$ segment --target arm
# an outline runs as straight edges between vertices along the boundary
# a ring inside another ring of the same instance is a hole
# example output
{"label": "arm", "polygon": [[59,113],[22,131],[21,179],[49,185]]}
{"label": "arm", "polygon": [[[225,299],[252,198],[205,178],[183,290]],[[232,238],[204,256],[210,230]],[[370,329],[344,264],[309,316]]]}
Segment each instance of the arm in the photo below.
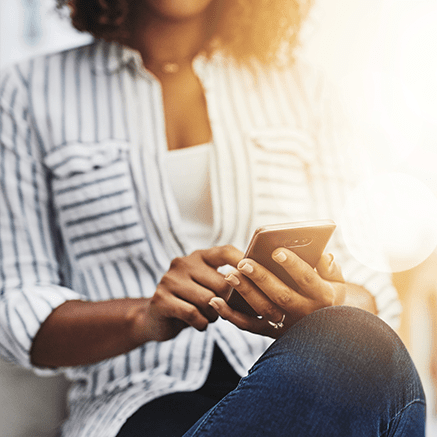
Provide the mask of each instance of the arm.
{"label": "arm", "polygon": [[431,292],[428,298],[428,305],[429,313],[431,324],[431,349],[429,367],[431,378],[432,383],[434,390],[434,409],[433,413],[436,414],[437,412],[437,372],[437,297],[435,291],[431,291]]}
{"label": "arm", "polygon": [[47,182],[48,176],[42,162],[43,144],[39,139],[33,125],[27,96],[28,90],[23,78],[29,75],[23,64],[22,71],[18,75],[18,67],[11,68],[0,75],[0,276],[0,354],[7,360],[28,368],[32,367],[29,353],[33,339],[41,324],[53,310],[68,300],[84,298],[80,294],[62,286],[56,254],[57,239],[51,236],[53,225],[50,210],[50,198]]}
{"label": "arm", "polygon": [[347,291],[345,296],[344,305],[351,306],[363,309],[373,314],[377,315],[378,313],[374,296],[367,290],[363,287],[355,284],[347,283]]}
{"label": "arm", "polygon": [[147,304],[147,299],[117,299],[112,301],[90,302],[75,300],[67,301],[55,309],[44,322],[34,338],[30,354],[32,364],[41,367],[60,367],[90,364],[127,352],[147,340],[147,326],[142,330],[137,330],[139,316]]}
{"label": "arm", "polygon": [[[344,208],[348,203],[348,196],[357,185],[371,174],[372,165],[361,140],[357,135],[355,120],[351,120],[346,111],[347,103],[342,101],[339,90],[322,77],[320,100],[320,128],[318,134],[318,143],[323,156],[321,173],[325,172],[331,176],[325,178],[321,177],[320,184],[330,188],[326,192],[326,201],[329,202],[330,211],[327,215],[332,216],[339,226],[327,248],[335,254],[336,260],[341,267],[345,280],[349,285],[344,304],[358,306],[376,314],[383,320],[395,329],[399,326],[402,308],[395,288],[392,283],[391,275],[387,272],[377,271],[363,264],[362,259],[358,259],[352,255],[351,250],[345,238],[346,233],[342,228],[348,220],[367,222],[368,217],[363,216],[357,211],[357,216],[344,218]],[[324,203],[324,198],[318,198],[317,202]]]}
{"label": "arm", "polygon": [[31,75],[23,63],[21,72],[13,68],[0,77],[0,339],[0,353],[5,359],[38,372],[44,367],[72,366],[91,363],[120,354],[132,349],[146,341],[171,339],[187,325],[202,330],[218,316],[208,304],[208,300],[228,287],[215,265],[236,264],[242,254],[230,248],[218,248],[174,260],[151,299],[123,299],[104,302],[85,302],[86,297],[64,286],[58,257],[62,252],[61,237],[56,234],[57,224],[51,201],[50,172],[44,164],[44,137],[37,132],[28,101],[27,77]]}
{"label": "arm", "polygon": [[320,276],[327,281],[331,281],[339,287],[343,287],[343,292],[340,292],[341,297],[337,297],[337,301],[342,299],[342,304],[363,309],[376,315],[378,314],[375,298],[369,291],[362,286],[348,282],[345,282],[339,265],[335,262],[332,254],[323,254],[317,265],[317,271]]}
{"label": "arm", "polygon": [[339,265],[335,262],[332,254],[323,254],[317,265],[316,270],[321,277],[327,281],[331,281],[335,286],[344,288],[342,292],[340,292],[340,297],[337,297],[337,301],[342,300],[341,304],[344,305],[360,308],[377,315],[378,313],[374,296],[366,289],[362,286],[349,282],[345,282]]}
{"label": "arm", "polygon": [[148,341],[163,341],[174,337],[187,326],[192,326],[200,331],[205,330],[209,323],[217,319],[217,313],[207,304],[214,296],[223,296],[228,288],[222,274],[217,272],[217,267],[227,264],[235,265],[242,258],[242,253],[231,246],[225,246],[194,252],[189,256],[174,259],[169,270],[162,278],[153,297],[149,299],[121,299],[97,302],[69,301],[54,310],[40,328],[33,342],[31,353],[32,363],[37,366],[52,367],[82,365],[97,362],[129,351]]}

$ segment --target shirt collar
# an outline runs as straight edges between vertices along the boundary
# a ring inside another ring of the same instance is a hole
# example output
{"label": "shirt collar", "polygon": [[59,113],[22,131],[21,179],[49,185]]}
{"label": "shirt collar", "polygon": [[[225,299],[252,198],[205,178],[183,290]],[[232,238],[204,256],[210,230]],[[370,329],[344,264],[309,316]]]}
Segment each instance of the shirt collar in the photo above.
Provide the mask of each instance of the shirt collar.
{"label": "shirt collar", "polygon": [[[93,69],[97,75],[111,75],[117,73],[125,68],[129,68],[138,73],[146,74],[148,76],[154,77],[152,73],[148,72],[143,65],[142,58],[138,51],[115,42],[108,42],[101,40],[96,40],[91,49],[94,53],[94,64]],[[197,55],[193,61],[193,67],[197,75],[203,76],[205,72],[206,63],[206,58],[201,55]]]}
{"label": "shirt collar", "polygon": [[137,71],[144,70],[140,53],[135,50],[115,42],[108,42],[101,40],[97,40],[92,44],[91,49],[94,54],[94,64],[93,69],[97,75],[111,75],[125,68],[131,68]]}

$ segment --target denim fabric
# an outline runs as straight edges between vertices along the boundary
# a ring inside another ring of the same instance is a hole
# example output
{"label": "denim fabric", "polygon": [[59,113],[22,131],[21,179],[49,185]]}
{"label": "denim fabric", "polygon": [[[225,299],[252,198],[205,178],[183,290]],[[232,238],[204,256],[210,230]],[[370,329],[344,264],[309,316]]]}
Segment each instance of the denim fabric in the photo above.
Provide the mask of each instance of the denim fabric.
{"label": "denim fabric", "polygon": [[[306,317],[284,333],[259,359],[238,386],[217,403],[213,396],[218,376],[213,366],[209,380],[216,383],[192,393],[176,393],[153,401],[146,405],[127,421],[118,436],[191,437],[291,436],[380,437],[417,437],[425,435],[425,398],[421,383],[411,358],[397,335],[379,318],[361,310],[347,307],[333,307],[320,310]],[[236,380],[225,366],[221,354],[215,352],[224,379]],[[184,434],[191,424],[201,416],[200,420]]]}
{"label": "denim fabric", "polygon": [[397,335],[380,319],[364,311],[347,307],[333,307],[320,310],[304,318],[290,329],[267,350],[237,387],[208,412],[186,433],[183,437],[232,436],[314,436],[417,437],[425,435],[425,396],[418,374],[408,353]]}

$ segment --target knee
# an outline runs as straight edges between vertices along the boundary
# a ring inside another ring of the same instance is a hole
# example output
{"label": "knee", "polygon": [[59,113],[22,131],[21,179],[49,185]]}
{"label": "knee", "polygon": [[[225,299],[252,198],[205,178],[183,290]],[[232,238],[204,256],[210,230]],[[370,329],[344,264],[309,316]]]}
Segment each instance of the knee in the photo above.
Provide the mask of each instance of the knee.
{"label": "knee", "polygon": [[365,311],[347,307],[333,307],[318,311],[302,319],[274,342],[252,369],[246,382],[254,381],[253,387],[264,388],[266,399],[273,392],[283,409],[298,425],[310,430],[306,435],[385,435],[387,431],[397,427],[418,428],[410,435],[423,435],[425,407],[425,398],[420,380],[410,356],[396,333],[377,317]]}
{"label": "knee", "polygon": [[412,360],[401,340],[391,328],[377,317],[365,311],[349,307],[332,307],[317,311],[301,320],[276,341],[268,352],[282,376],[289,375],[291,379],[297,376],[302,380],[310,381],[318,378],[324,382],[318,386],[325,390],[340,393],[344,396],[373,404],[375,400],[399,395],[424,400],[423,388]]}

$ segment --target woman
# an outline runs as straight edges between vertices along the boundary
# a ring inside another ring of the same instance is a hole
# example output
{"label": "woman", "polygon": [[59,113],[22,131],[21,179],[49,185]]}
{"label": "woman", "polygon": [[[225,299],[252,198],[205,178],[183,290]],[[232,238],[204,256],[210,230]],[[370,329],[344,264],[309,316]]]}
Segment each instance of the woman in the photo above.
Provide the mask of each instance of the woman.
{"label": "woman", "polygon": [[[284,247],[272,253],[301,287],[298,294],[251,260],[242,260],[242,252],[255,226],[273,222],[334,217],[349,184],[348,161],[332,117],[331,98],[316,75],[289,56],[309,4],[286,1],[169,0],[117,1],[69,1],[73,24],[98,38],[92,45],[35,59],[6,70],[1,77],[1,229],[1,352],[3,357],[45,375],[62,371],[73,381],[69,396],[70,415],[63,427],[64,436],[207,435],[367,435],[423,435],[424,395],[412,362],[394,332],[370,311],[394,324],[399,313],[395,293],[387,279],[356,264],[348,255],[338,236],[331,242],[348,283],[331,255],[323,255],[315,271]],[[252,318],[230,309],[222,299],[232,284],[263,318]]]}

